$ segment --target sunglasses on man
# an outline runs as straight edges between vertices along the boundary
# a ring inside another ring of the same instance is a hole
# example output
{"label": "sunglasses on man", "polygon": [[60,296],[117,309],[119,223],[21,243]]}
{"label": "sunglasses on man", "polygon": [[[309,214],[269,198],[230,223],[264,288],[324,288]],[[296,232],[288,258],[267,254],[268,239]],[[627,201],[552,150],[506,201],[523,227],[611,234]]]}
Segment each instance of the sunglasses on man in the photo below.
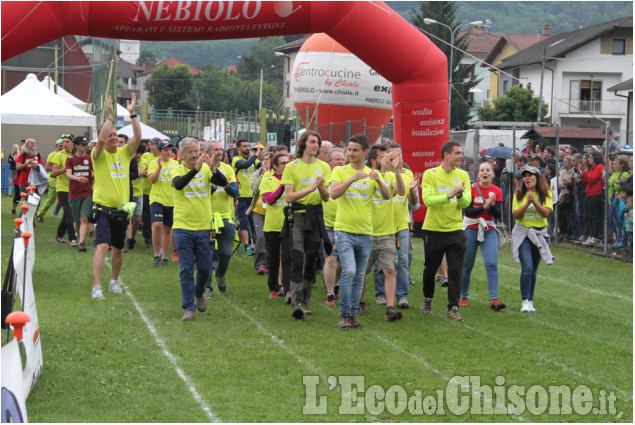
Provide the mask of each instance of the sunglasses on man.
{"label": "sunglasses on man", "polygon": [[69,138],[71,141],[74,140],[74,136],[72,134],[68,133],[64,134],[63,135],[62,133],[61,138]]}

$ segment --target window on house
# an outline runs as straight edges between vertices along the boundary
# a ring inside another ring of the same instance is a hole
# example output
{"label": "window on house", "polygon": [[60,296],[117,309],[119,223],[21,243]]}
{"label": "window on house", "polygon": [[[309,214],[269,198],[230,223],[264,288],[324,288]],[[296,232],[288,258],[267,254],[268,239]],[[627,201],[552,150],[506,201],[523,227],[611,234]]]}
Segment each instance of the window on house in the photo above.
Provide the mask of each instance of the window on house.
{"label": "window on house", "polygon": [[601,112],[602,90],[602,81],[586,80],[578,80],[570,82],[570,112],[590,112],[597,113]]}
{"label": "window on house", "polygon": [[289,99],[290,97],[290,84],[288,81],[286,84],[286,98]]}
{"label": "window on house", "polygon": [[626,41],[625,39],[613,39],[613,41],[612,54],[617,55],[624,55],[625,53]]}
{"label": "window on house", "polygon": [[505,95],[505,94],[508,90],[508,80],[504,80],[503,82],[503,86],[502,91],[503,91],[503,95]]}

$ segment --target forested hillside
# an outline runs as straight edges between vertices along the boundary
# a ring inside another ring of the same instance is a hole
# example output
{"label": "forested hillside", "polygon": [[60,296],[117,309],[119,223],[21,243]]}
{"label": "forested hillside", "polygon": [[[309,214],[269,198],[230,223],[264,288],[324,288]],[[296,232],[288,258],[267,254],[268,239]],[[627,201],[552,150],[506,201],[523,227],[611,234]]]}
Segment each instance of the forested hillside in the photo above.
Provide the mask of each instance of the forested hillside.
{"label": "forested hillside", "polygon": [[[632,16],[633,2],[591,1],[580,2],[574,1],[548,1],[544,2],[530,1],[506,1],[502,2],[476,1],[459,2],[458,17],[465,22],[476,20],[491,21],[487,31],[499,35],[505,33],[540,33],[542,24],[550,24],[552,34],[576,29],[582,26],[589,26],[625,16]],[[204,41],[159,42],[141,41],[141,50],[151,50],[159,60],[174,56],[200,69],[205,69],[208,62],[214,62],[217,66],[224,67],[238,63],[237,56],[249,55],[251,45],[255,39],[244,39]],[[390,1],[386,3],[403,16],[409,19],[413,8],[418,8],[419,2],[413,1]]]}

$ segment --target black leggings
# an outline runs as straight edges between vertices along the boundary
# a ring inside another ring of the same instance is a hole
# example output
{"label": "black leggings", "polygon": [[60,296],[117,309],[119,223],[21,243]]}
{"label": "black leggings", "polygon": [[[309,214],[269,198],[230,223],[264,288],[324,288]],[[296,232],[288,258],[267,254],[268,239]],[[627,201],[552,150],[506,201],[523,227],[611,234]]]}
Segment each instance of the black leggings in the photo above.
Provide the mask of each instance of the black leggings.
{"label": "black leggings", "polygon": [[69,192],[57,192],[57,193],[60,204],[61,203],[63,210],[63,216],[58,227],[57,232],[57,236],[62,237],[65,231],[68,231],[68,236],[71,241],[76,239],[73,216],[69,201]]}
{"label": "black leggings", "polygon": [[280,260],[282,260],[282,268],[283,286],[285,294],[290,290],[291,258],[290,243],[289,238],[280,236],[280,232],[264,232],[265,241],[267,254],[269,271],[268,276],[268,281],[269,291],[278,291],[279,287],[278,280]]}
{"label": "black leggings", "polygon": [[604,214],[604,210],[603,195],[591,195],[586,197],[586,203],[585,214],[588,220],[588,229],[589,233],[588,236],[600,239],[603,239],[604,222],[603,218]]}

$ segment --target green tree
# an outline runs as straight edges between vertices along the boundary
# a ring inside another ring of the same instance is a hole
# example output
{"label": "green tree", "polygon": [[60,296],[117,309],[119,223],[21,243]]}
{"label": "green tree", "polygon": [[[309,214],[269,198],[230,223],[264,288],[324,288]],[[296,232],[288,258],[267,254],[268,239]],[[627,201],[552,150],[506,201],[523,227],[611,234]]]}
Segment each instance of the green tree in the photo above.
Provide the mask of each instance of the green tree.
{"label": "green tree", "polygon": [[475,64],[458,66],[463,56],[461,50],[465,51],[468,45],[467,38],[455,39],[452,64],[450,64],[450,49],[451,33],[449,29],[440,24],[425,25],[424,18],[433,19],[448,26],[453,29],[463,24],[457,17],[458,2],[434,1],[419,2],[419,9],[412,9],[412,24],[432,34],[430,40],[448,57],[448,76],[451,65],[453,69],[452,84],[453,86],[450,129],[465,129],[470,116],[470,104],[465,102],[469,95],[469,90],[480,82],[474,77]]}
{"label": "green tree", "polygon": [[284,61],[282,57],[275,56],[272,49],[277,46],[284,44],[286,40],[282,37],[269,37],[253,41],[251,48],[251,52],[247,55],[242,55],[238,62],[237,67],[240,78],[247,80],[259,80],[261,68],[264,71],[263,78],[266,82],[277,84],[282,90],[282,78]]}
{"label": "green tree", "polygon": [[178,110],[183,110],[192,109],[191,94],[190,96],[194,81],[194,76],[185,65],[179,65],[173,68],[164,65],[153,70],[151,75],[145,83],[144,88],[148,91],[149,101],[157,109],[166,109],[170,108]]}
{"label": "green tree", "polygon": [[[199,106],[201,110],[226,111],[238,110],[240,112],[256,111],[258,109],[260,85],[260,79],[244,80],[234,73],[217,67],[214,63],[209,63],[205,72],[196,79],[192,92],[192,97],[199,91]],[[277,110],[280,104],[281,96],[277,86],[264,81],[263,88],[263,107],[272,110]],[[189,101],[195,105],[195,96]]]}
{"label": "green tree", "polygon": [[[495,121],[532,122],[536,121],[537,117],[539,98],[535,97],[532,89],[521,88],[517,86],[513,86],[504,94],[506,95],[493,100],[493,108],[489,104],[477,109],[478,117],[480,121]],[[548,104],[542,103],[542,121],[550,122],[551,118],[547,116],[548,112]]]}
{"label": "green tree", "polygon": [[148,61],[153,63],[157,60],[153,52],[149,50],[143,50],[140,54],[140,55],[136,62],[137,65],[142,66]]}

